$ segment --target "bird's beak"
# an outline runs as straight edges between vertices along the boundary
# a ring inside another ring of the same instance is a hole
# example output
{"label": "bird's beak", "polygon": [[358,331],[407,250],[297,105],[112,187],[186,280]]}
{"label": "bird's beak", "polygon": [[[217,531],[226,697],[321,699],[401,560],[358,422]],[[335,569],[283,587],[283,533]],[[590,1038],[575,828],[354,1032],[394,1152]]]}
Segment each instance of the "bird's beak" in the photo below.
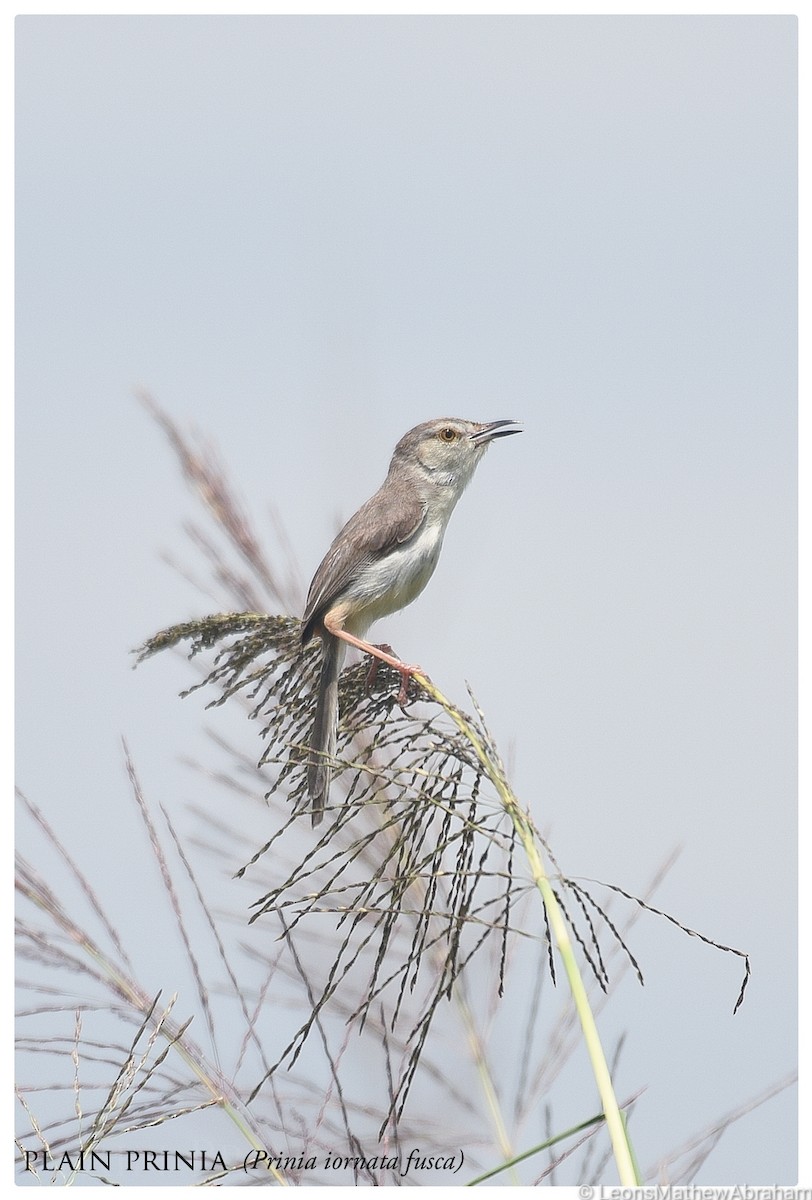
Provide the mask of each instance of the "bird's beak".
{"label": "bird's beak", "polygon": [[509,426],[515,426],[516,422],[512,420],[500,420],[480,425],[476,431],[469,436],[478,445],[486,444],[495,439],[522,432],[521,428],[505,428]]}

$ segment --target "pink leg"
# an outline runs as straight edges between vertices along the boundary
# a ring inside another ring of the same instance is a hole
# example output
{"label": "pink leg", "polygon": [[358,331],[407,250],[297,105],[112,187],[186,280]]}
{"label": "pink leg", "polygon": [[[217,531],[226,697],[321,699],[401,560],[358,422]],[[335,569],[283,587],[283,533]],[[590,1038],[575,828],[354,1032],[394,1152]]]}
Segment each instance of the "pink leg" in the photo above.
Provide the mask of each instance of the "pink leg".
{"label": "pink leg", "polygon": [[[404,670],[399,665],[397,668],[401,676],[401,685],[396,701],[403,706],[408,699],[410,678],[409,669]],[[377,655],[371,658],[371,664],[365,682],[365,688],[367,692],[371,690],[376,679],[381,660]],[[391,646],[387,644],[374,644],[376,649],[387,653],[400,662]],[[420,667],[414,667],[410,670],[425,674]]]}
{"label": "pink leg", "polygon": [[[365,682],[365,688],[368,693],[371,690],[376,679],[381,660],[377,656],[371,658],[370,665]],[[393,657],[397,657],[391,645],[387,644],[375,644],[377,649],[392,655]]]}
{"label": "pink leg", "polygon": [[[373,668],[377,671],[377,661],[381,661],[394,668],[401,676],[401,686],[398,696],[398,703],[403,704],[408,696],[408,680],[414,673],[425,674],[419,666],[405,664],[391,652],[391,646],[383,647],[369,643],[349,633],[331,622],[329,616],[323,621],[327,631],[374,658]],[[369,684],[375,678],[371,671],[372,678],[368,679]]]}

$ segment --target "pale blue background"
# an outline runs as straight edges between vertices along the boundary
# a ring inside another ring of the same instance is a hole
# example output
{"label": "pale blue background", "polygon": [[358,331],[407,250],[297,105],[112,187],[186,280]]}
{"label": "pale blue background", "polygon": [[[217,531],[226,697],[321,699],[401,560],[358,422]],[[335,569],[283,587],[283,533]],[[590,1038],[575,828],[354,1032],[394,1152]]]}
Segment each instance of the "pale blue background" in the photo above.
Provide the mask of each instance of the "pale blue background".
{"label": "pale blue background", "polygon": [[[455,515],[438,572],[421,600],[378,632],[457,698],[469,678],[504,748],[515,756],[514,780],[568,871],[640,890],[675,844],[684,848],[657,901],[687,924],[752,954],[754,976],[744,1009],[731,1018],[740,966],[651,919],[637,925],[633,943],[647,975],[644,991],[626,984],[600,1019],[608,1040],[627,1029],[620,1091],[649,1085],[634,1117],[635,1147],[644,1166],[794,1068],[796,1005],[795,609],[796,25],[794,17],[580,18],[23,18],[17,21],[18,778],[95,880],[134,948],[145,947],[162,986],[176,986],[148,934],[162,893],[127,794],[119,738],[127,736],[148,794],[193,829],[184,807],[201,785],[177,760],[206,752],[199,705],[175,697],[190,675],[172,659],[132,673],[127,651],[156,628],[211,608],[157,553],[184,547],[179,523],[193,508],[162,437],[132,397],[139,384],[216,442],[261,532],[276,508],[296,546],[306,583],[338,524],[380,483],[394,442],[413,423],[438,415],[522,419],[526,433],[494,446]],[[795,1095],[790,1089],[731,1128],[700,1172],[698,1182],[792,1183],[796,1178]],[[221,712],[212,718],[254,753],[256,730]],[[588,1086],[559,1117],[583,1118]]]}

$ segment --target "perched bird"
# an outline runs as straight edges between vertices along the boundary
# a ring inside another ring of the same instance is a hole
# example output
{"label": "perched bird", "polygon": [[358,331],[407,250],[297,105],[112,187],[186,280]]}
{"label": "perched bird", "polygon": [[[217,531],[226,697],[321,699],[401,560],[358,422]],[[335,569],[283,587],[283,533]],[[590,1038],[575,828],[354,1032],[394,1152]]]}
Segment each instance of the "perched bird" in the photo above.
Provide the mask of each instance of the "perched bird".
{"label": "perched bird", "polygon": [[408,677],[418,669],[399,661],[387,648],[370,644],[363,638],[373,622],[410,604],[425,587],[436,566],[450,515],[492,440],[520,432],[514,421],[475,422],[445,417],[415,426],[398,441],[383,486],[344,524],[321,563],[311,583],[302,622],[302,644],[306,644],[316,633],[323,639],[323,654],[308,763],[308,789],[314,826],[321,821],[328,796],[337,736],[339,675],[348,643],[399,670],[405,687]]}

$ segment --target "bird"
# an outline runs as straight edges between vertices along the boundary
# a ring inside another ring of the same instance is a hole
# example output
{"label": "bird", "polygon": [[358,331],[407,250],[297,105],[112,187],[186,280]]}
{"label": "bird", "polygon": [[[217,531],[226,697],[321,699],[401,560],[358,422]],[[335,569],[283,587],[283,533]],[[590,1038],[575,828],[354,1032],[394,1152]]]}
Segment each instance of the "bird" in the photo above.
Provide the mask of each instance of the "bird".
{"label": "bird", "polygon": [[307,789],[313,827],[321,822],[328,799],[338,726],[338,681],[348,644],[373,657],[373,669],[382,660],[402,675],[401,699],[406,697],[408,677],[421,670],[398,659],[388,646],[373,645],[364,639],[372,623],[410,604],[423,591],[437,564],[449,518],[492,440],[522,432],[515,421],[503,420],[481,423],[458,418],[441,418],[424,422],[409,430],[396,445],[384,484],[346,523],[335,538],[312,579],[302,619],[301,636],[302,646],[318,635],[322,641],[322,658],[307,764]]}

